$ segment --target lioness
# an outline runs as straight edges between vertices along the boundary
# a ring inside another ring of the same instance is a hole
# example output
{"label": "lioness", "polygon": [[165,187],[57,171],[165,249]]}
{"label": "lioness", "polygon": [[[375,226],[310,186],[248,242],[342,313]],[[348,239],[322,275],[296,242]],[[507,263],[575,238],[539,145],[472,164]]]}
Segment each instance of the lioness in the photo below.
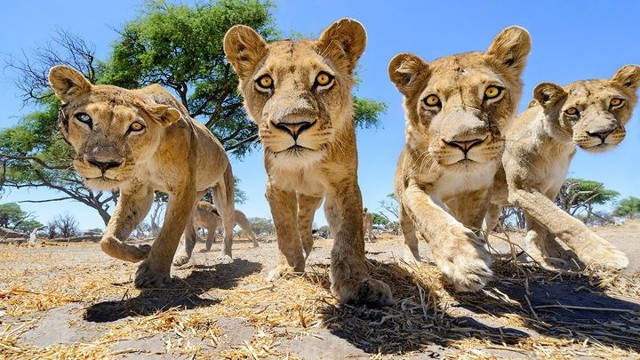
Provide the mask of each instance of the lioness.
{"label": "lioness", "polygon": [[372,242],[375,237],[373,234],[373,222],[372,215],[368,210],[367,208],[364,208],[363,213],[363,228],[364,234],[366,238],[369,242]]}
{"label": "lioness", "polygon": [[264,161],[268,176],[266,194],[275,224],[280,255],[279,264],[269,275],[272,280],[287,272],[302,272],[313,244],[312,229],[313,214],[325,197],[325,213],[335,238],[331,256],[331,288],[340,301],[381,305],[391,303],[392,297],[389,285],[370,277],[365,257],[362,218],[362,201],[357,179],[357,158],[351,90],[354,82],[353,70],[365,47],[366,39],[365,30],[358,21],[343,18],[327,28],[318,40],[280,41],[267,44],[262,37],[249,27],[238,25],[230,29],[224,38],[224,52],[240,78],[239,89],[245,98],[245,106],[250,116],[257,125],[264,148]]}
{"label": "lioness", "polygon": [[[54,66],[49,73],[49,81],[57,97],[61,100],[60,129],[63,136],[75,150],[74,167],[83,176],[88,187],[100,190],[120,189],[119,200],[100,243],[103,251],[112,257],[133,262],[143,261],[137,270],[134,283],[136,287],[160,287],[170,280],[171,263],[183,231],[188,244],[195,241],[196,234],[192,222],[192,212],[197,202],[208,187],[213,187],[213,197],[224,218],[225,237],[222,256],[230,259],[234,208],[234,182],[229,161],[221,144],[204,126],[189,117],[187,111],[175,98],[159,85],[151,85],[134,91],[108,85],[93,85],[79,72],[67,66]],[[154,197],[154,189],[169,193],[169,201],[164,224],[153,246],[133,246],[124,242],[149,211]]]}
{"label": "lioness", "polygon": [[[628,265],[627,257],[608,242],[591,231],[580,221],[557,207],[553,201],[556,197],[565,179],[570,163],[576,152],[576,146],[591,152],[602,152],[615,148],[625,138],[625,127],[637,102],[637,90],[640,85],[640,66],[628,65],[618,70],[611,79],[578,81],[563,87],[552,83],[540,83],[534,90],[535,101],[531,103],[531,107],[520,115],[506,133],[507,142],[502,160],[504,170],[497,173],[488,218],[488,230],[492,229],[497,221],[501,207],[508,202],[518,206],[525,212],[527,226],[526,245],[527,253],[543,265],[549,267],[572,267],[574,259],[580,265],[593,263],[622,269]],[[574,252],[568,251],[556,240],[556,236]]]}
{"label": "lioness", "polygon": [[494,175],[499,165],[504,145],[503,129],[512,119],[522,92],[521,76],[530,48],[530,38],[526,30],[515,26],[504,29],[496,36],[486,53],[472,52],[444,57],[429,63],[412,54],[398,54],[389,64],[389,76],[403,96],[406,119],[406,144],[400,156],[394,182],[395,193],[399,202],[400,221],[405,241],[405,261],[420,262],[417,234],[426,239],[430,245],[435,262],[448,280],[452,282],[456,291],[474,291],[483,287],[492,275],[490,254],[486,248],[484,239],[477,236],[486,212]]}
{"label": "lioness", "polygon": [[[205,201],[199,201],[194,216],[194,226],[197,228],[207,228],[206,250],[209,251],[215,239],[215,233],[221,222],[221,217],[214,205]],[[251,228],[251,224],[244,213],[239,210],[235,210],[234,217],[234,224],[239,225],[246,235],[252,242],[254,247],[259,247],[256,237]]]}

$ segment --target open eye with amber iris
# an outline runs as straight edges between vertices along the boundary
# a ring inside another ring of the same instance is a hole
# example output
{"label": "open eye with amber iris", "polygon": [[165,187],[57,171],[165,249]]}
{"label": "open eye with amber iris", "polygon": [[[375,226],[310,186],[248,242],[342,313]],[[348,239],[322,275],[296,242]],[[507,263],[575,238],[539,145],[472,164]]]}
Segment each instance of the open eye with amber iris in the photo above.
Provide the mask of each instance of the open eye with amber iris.
{"label": "open eye with amber iris", "polygon": [[334,77],[328,73],[327,73],[323,71],[316,76],[315,82],[317,86],[324,87],[330,86],[332,84]]}
{"label": "open eye with amber iris", "polygon": [[575,118],[579,117],[579,111],[574,107],[570,107],[572,108],[569,108],[564,111],[565,115],[572,117],[576,117]]}
{"label": "open eye with amber iris", "polygon": [[143,130],[144,130],[145,126],[141,123],[139,122],[135,122],[130,125],[129,130],[132,132],[139,132]]}
{"label": "open eye with amber iris", "polygon": [[502,94],[503,89],[497,86],[489,86],[485,89],[484,94],[484,98],[485,100],[490,99],[494,99],[498,97]]}
{"label": "open eye with amber iris", "polygon": [[256,81],[257,86],[262,89],[268,90],[272,89],[273,85],[273,79],[268,75],[264,75],[260,77],[259,77]]}
{"label": "open eye with amber iris", "polygon": [[624,100],[619,98],[613,98],[610,102],[610,108],[612,109],[616,109],[622,107],[624,103]]}
{"label": "open eye with amber iris", "polygon": [[439,107],[441,106],[441,102],[438,96],[434,94],[430,94],[432,95],[428,95],[423,101],[424,104],[428,107]]}

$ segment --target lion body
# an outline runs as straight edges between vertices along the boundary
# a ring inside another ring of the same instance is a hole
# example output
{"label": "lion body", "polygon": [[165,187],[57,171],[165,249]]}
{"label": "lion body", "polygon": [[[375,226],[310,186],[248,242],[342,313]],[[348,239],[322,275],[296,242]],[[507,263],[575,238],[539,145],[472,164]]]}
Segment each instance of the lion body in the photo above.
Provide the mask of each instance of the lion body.
{"label": "lion body", "polygon": [[[203,228],[207,229],[206,250],[209,251],[215,239],[216,230],[222,225],[222,220],[219,213],[213,204],[204,201],[200,201],[197,206],[194,216],[194,226],[197,228]],[[252,242],[254,247],[258,247],[259,245],[255,235],[252,230],[251,224],[244,213],[241,211],[236,209],[234,215],[234,224],[238,225]]]}
{"label": "lion body", "polygon": [[[183,232],[186,243],[195,242],[195,232],[191,223],[192,213],[197,201],[207,188],[213,187],[214,197],[225,218],[231,218],[233,211],[233,178],[229,161],[221,144],[204,126],[190,118],[185,108],[170,94],[159,85],[152,85],[138,90],[130,90],[108,85],[92,85],[80,72],[65,66],[56,66],[50,71],[49,78],[52,86],[62,103],[60,131],[75,150],[74,167],[83,176],[88,187],[101,190],[120,190],[120,198],[100,243],[103,250],[109,255],[119,259],[135,262],[144,260],[138,268],[135,280],[136,287],[159,287],[170,280],[171,263]],[[124,242],[149,211],[154,197],[154,190],[166,191],[170,198],[164,224],[153,245],[137,247]],[[225,245],[222,252],[225,257],[231,258],[232,218],[225,228]]]}
{"label": "lion body", "polygon": [[543,265],[553,268],[572,267],[576,264],[582,265],[595,264],[624,269],[628,263],[626,256],[611,244],[588,229],[585,225],[556,206],[554,202],[566,177],[569,167],[578,147],[590,152],[602,152],[615,148],[625,138],[625,127],[637,102],[637,89],[640,84],[640,66],[629,65],[622,68],[610,79],[578,81],[563,87],[550,83],[539,84],[534,91],[535,100],[528,109],[521,114],[506,132],[506,145],[502,160],[503,168],[496,175],[490,209],[487,215],[487,228],[492,229],[497,222],[501,207],[509,202],[524,210],[527,223],[526,245],[528,254]]}
{"label": "lion body", "polygon": [[324,31],[318,40],[278,41],[267,44],[256,32],[246,26],[235,26],[225,35],[224,50],[240,79],[239,88],[244,97],[246,110],[257,126],[264,149],[264,161],[267,173],[267,196],[276,229],[280,255],[279,264],[268,276],[272,280],[288,272],[302,272],[313,245],[312,230],[313,215],[324,199],[326,216],[335,238],[331,256],[331,289],[342,302],[370,303],[378,305],[391,303],[391,292],[387,285],[370,277],[364,253],[364,246],[361,196],[357,178],[357,155],[351,91],[354,81],[352,71],[365,46],[366,35],[361,25],[356,21],[344,19],[335,23]]}
{"label": "lion body", "polygon": [[403,96],[406,119],[406,144],[399,159],[394,182],[394,188],[399,204],[399,215],[405,241],[405,261],[413,263],[421,261],[418,249],[418,236],[427,239],[435,262],[457,291],[474,291],[483,287],[491,276],[491,258],[483,238],[478,235],[486,211],[495,173],[498,169],[504,145],[503,131],[512,119],[522,91],[521,75],[530,47],[528,32],[515,26],[504,30],[495,38],[486,53],[475,52],[443,57],[428,64],[413,54],[399,54],[390,62],[388,74]]}

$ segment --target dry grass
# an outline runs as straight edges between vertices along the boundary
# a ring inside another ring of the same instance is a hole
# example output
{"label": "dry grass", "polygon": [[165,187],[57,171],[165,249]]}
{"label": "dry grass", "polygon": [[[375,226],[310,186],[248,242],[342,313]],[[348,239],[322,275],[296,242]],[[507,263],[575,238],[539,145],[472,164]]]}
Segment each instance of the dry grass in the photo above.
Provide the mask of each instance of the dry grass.
{"label": "dry grass", "polygon": [[[445,356],[472,359],[527,355],[537,358],[576,358],[588,356],[615,358],[640,356],[640,279],[598,269],[562,274],[543,270],[534,264],[519,264],[508,258],[497,260],[494,266],[496,278],[482,293],[457,295],[444,285],[437,267],[427,264],[415,267],[389,262],[370,261],[373,276],[391,284],[397,303],[387,308],[372,308],[338,304],[329,291],[328,265],[310,265],[305,275],[292,275],[269,284],[255,264],[241,260],[227,267],[202,265],[190,267],[172,289],[159,289],[142,292],[133,288],[131,281],[135,266],[112,261],[89,261],[74,265],[61,261],[67,250],[87,245],[77,244],[66,247],[37,249],[20,246],[4,246],[0,256],[0,267],[18,257],[23,264],[41,264],[41,267],[17,266],[0,272],[0,310],[7,314],[0,318],[0,358],[100,358],[122,356],[139,353],[138,349],[114,349],[114,345],[125,340],[146,339],[161,335],[165,353],[200,358],[256,359],[269,358],[295,358],[283,344],[293,339],[314,336],[319,328],[324,328],[370,354],[372,358],[405,357],[415,352],[443,351]],[[22,334],[35,326],[37,318],[26,320],[30,314],[39,314],[69,303],[81,303],[85,308],[85,320],[103,324],[105,332],[93,341],[38,348],[19,341]],[[235,335],[224,332],[218,323],[221,318],[240,318],[254,329],[252,338],[240,344],[227,344]],[[46,256],[33,250],[49,250]],[[2,322],[7,317],[23,319]],[[606,306],[596,303],[606,300]]]}

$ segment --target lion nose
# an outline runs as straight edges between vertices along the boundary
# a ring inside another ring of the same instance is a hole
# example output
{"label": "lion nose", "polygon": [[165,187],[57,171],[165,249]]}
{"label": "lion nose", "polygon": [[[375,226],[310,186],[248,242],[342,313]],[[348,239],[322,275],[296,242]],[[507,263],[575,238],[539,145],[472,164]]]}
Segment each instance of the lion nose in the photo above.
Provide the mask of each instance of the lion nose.
{"label": "lion nose", "polygon": [[605,130],[601,131],[591,132],[587,131],[588,136],[597,137],[601,139],[602,143],[604,143],[606,139],[614,130]]}
{"label": "lion nose", "polygon": [[486,138],[481,138],[469,140],[459,141],[451,141],[447,143],[452,146],[457,147],[463,151],[465,153],[466,153],[473,147],[484,142]]}
{"label": "lion nose", "polygon": [[87,162],[92,165],[98,168],[104,173],[108,170],[120,166],[122,163],[122,161],[98,161],[95,159],[88,159]]}
{"label": "lion nose", "polygon": [[314,123],[306,121],[294,123],[277,123],[273,122],[273,125],[277,128],[282,130],[288,133],[292,136],[294,140],[297,140],[298,136],[307,129],[311,128]]}

